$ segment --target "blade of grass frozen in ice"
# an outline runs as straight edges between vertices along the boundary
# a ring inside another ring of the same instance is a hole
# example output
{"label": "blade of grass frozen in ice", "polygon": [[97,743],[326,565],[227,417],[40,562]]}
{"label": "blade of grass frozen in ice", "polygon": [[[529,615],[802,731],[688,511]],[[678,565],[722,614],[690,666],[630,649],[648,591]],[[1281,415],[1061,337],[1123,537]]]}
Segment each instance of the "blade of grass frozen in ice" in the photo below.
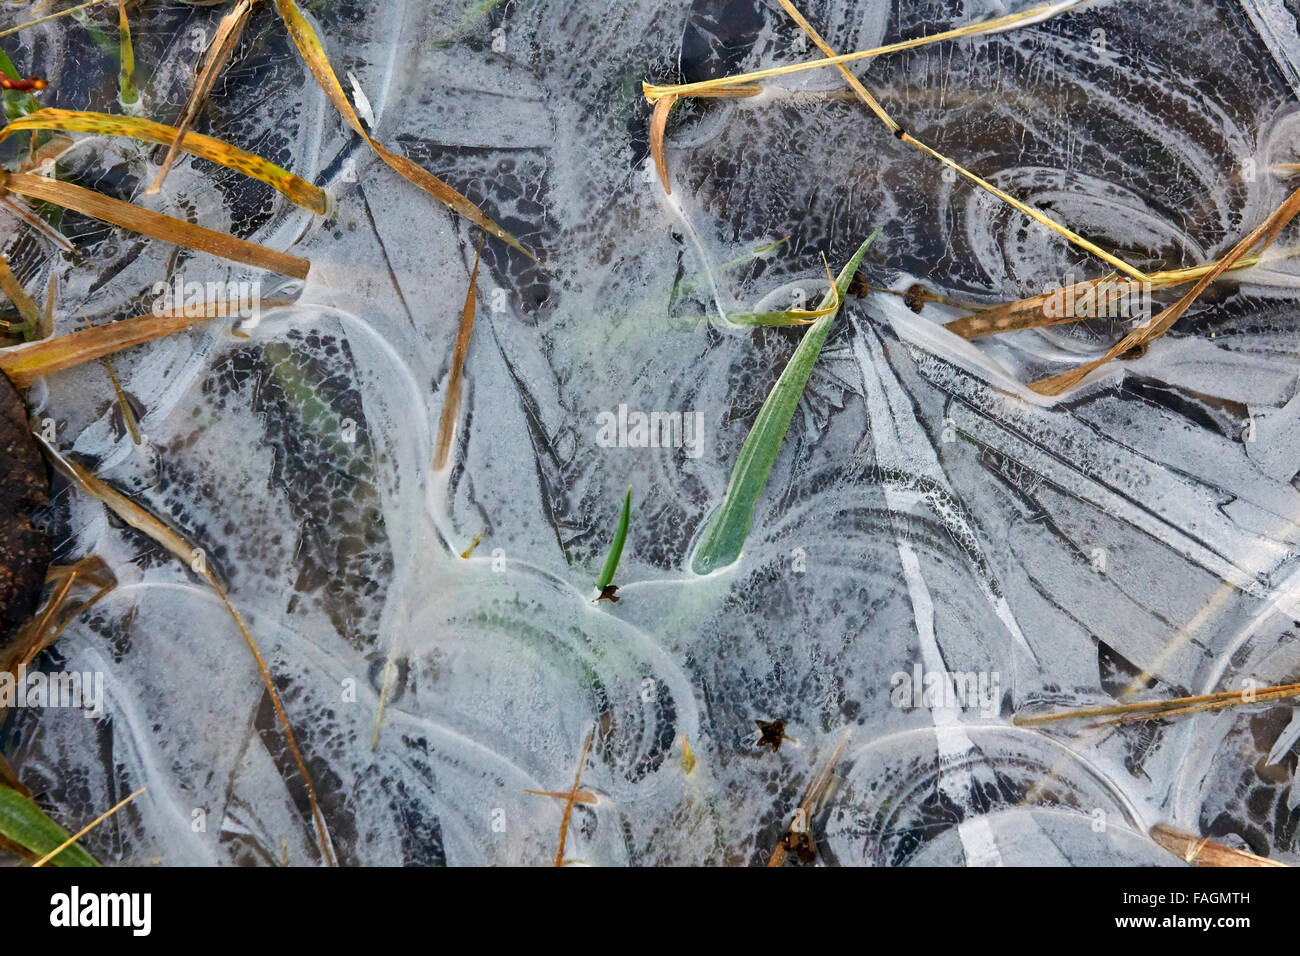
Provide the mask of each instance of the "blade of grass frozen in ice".
{"label": "blade of grass frozen in ice", "polygon": [[577,800],[584,768],[589,750],[596,729],[594,723],[586,735],[580,755],[573,785],[568,797],[562,816],[557,853],[554,862],[554,866],[559,867],[564,866],[564,856],[568,829],[573,807]]}
{"label": "blade of grass frozen in ice", "polygon": [[139,104],[139,94],[135,85],[134,54],[129,22],[126,11],[125,0],[118,0],[119,6],[120,58],[119,89],[119,101],[124,108],[131,108]]}
{"label": "blade of grass frozen in ice", "polygon": [[212,42],[206,50],[200,72],[176,126],[176,131],[158,175],[146,191],[146,195],[158,195],[181,149],[181,141],[198,117],[218,76],[228,62],[248,20],[253,0],[239,0],[238,4],[223,19]]}
{"label": "blade of grass frozen in ice", "polygon": [[610,587],[619,564],[629,528],[632,487],[629,484],[614,538],[597,582],[597,588],[603,593]]}
{"label": "blade of grass frozen in ice", "polygon": [[439,471],[446,466],[461,399],[464,365],[474,324],[476,308],[476,285],[483,244],[480,240],[463,307],[451,366],[448,376],[435,453],[432,464],[434,470]]}
{"label": "blade of grass frozen in ice", "polygon": [[760,312],[733,312],[727,314],[727,319],[734,324],[745,326],[774,326],[807,325],[811,324],[821,317],[835,313],[840,307],[841,299],[836,282],[823,255],[823,262],[830,285],[829,295],[831,299],[826,305],[814,310],[796,309]]}
{"label": "blade of grass frozen in ice", "polygon": [[275,0],[276,8],[300,54],[335,108],[346,121],[390,167],[455,212],[535,261],[537,257],[508,232],[485,214],[479,207],[442,180],[405,157],[391,151],[370,136],[358,117],[329,62],[319,38],[301,10],[293,0]]}
{"label": "blade of grass frozen in ice", "polygon": [[[27,387],[38,377],[82,364],[170,334],[202,321],[238,313],[238,302],[207,303],[200,314],[188,314],[184,308],[158,314],[150,313],[101,325],[27,345],[0,350],[0,372],[6,373],[17,389]],[[266,300],[261,305],[265,309],[289,304],[288,300]]]}
{"label": "blade of grass frozen in ice", "polygon": [[64,843],[42,856],[32,864],[33,868],[38,868],[43,866],[53,858],[72,846],[85,835],[109,817],[117,812],[141,794],[145,792],[148,788],[142,787],[119,802],[107,811],[96,818],[89,824],[68,838]]}
{"label": "blade of grass frozen in ice", "polygon": [[1149,835],[1153,841],[1169,852],[1189,863],[1204,867],[1286,867],[1285,863],[1231,847],[1163,824],[1158,824],[1150,828]]}
{"label": "blade of grass frozen in ice", "polygon": [[1278,208],[1207,270],[1186,294],[1176,302],[1134,329],[1100,358],[1053,376],[1030,383],[1029,388],[1041,394],[1056,396],[1075,386],[1092,371],[1128,352],[1161,337],[1170,329],[1211,283],[1241,260],[1258,245],[1261,252],[1274,242],[1282,230],[1300,211],[1300,188],[1288,196]]}
{"label": "blade of grass frozen in ice", "polygon": [[[678,98],[674,95],[668,95],[657,100],[654,104],[649,128],[651,152],[658,174],[666,194],[671,194],[668,172],[664,150],[664,140],[666,133],[666,124],[671,111]],[[743,84],[738,86],[707,90],[698,94],[699,97],[723,98],[737,98],[755,96],[762,92],[761,86],[754,84]]]}
{"label": "blade of grass frozen in ice", "polygon": [[[819,318],[807,331],[764,403],[742,447],[721,506],[711,517],[692,555],[691,566],[696,574],[706,574],[734,563],[739,557],[752,520],[754,505],[763,489],[810,374],[836,316],[832,313]],[[842,301],[867,249],[879,233],[879,229],[863,242],[836,279],[834,294]],[[832,294],[828,293],[822,308],[832,300]]]}
{"label": "blade of grass frozen in ice", "polygon": [[310,267],[310,261],[181,220],[68,183],[25,174],[9,174],[0,179],[0,187],[30,198],[49,202],[148,236],[256,267],[302,279],[306,278]]}
{"label": "blade of grass frozen in ice", "polygon": [[696,763],[696,759],[692,749],[686,737],[685,733],[680,734],[681,757],[681,761],[684,774],[689,775],[695,769]]}
{"label": "blade of grass frozen in ice", "polygon": [[[56,850],[70,839],[70,834],[44,813],[37,804],[17,791],[6,786],[0,786],[0,835],[38,856],[42,856]],[[98,867],[98,863],[90,854],[75,844],[66,846],[53,860],[54,865],[61,867]]]}
{"label": "blade of grass frozen in ice", "polygon": [[650,142],[652,156],[662,185],[666,194],[672,194],[663,148],[667,120],[670,112],[677,99],[676,95],[668,95],[656,101],[653,108],[650,126]]}
{"label": "blade of grass frozen in ice", "polygon": [[0,254],[0,288],[16,307],[23,318],[28,332],[34,333],[39,329],[41,322],[41,314],[36,305],[11,270],[7,258]]}
{"label": "blade of grass frozen in ice", "polygon": [[1055,3],[1045,3],[1020,12],[913,39],[898,42],[884,46],[831,57],[821,60],[804,62],[690,83],[662,86],[646,83],[642,83],[644,95],[651,102],[668,95],[697,96],[722,88],[730,88],[771,78],[853,62],[960,37],[998,32],[1011,28],[1040,22],[1079,4],[1084,0],[1059,1]]}
{"label": "blade of grass frozen in ice", "polygon": [[320,810],[311,776],[266,661],[257,642],[243,618],[230,599],[222,582],[206,562],[196,563],[195,556],[201,553],[185,536],[148,510],[95,475],[73,458],[63,455],[38,435],[38,440],[55,467],[129,525],[147,536],[201,576],[214,591],[232,617],[254,659],[306,791],[324,860],[331,866],[337,865],[329,833]]}
{"label": "blade of grass frozen in ice", "polygon": [[[827,57],[823,64],[834,63],[858,98],[868,106],[899,140],[918,149],[1032,219],[1060,235],[1073,244],[1104,260],[1139,281],[1147,281],[1147,276],[1135,267],[1076,233],[1040,211],[1015,198],[998,187],[913,137],[891,117],[858,79],[843,64],[846,58],[836,56],[834,51],[789,0],[778,0],[784,9]],[[1078,4],[1079,0],[1062,0],[1023,13],[973,26],[965,31],[955,31],[947,36],[987,33],[1038,22]]]}
{"label": "blade of grass frozen in ice", "polygon": [[[318,214],[326,212],[328,200],[324,191],[290,172],[250,152],[211,136],[185,131],[180,140],[180,149],[266,183],[296,204]],[[50,108],[40,110],[13,121],[0,132],[0,142],[16,130],[43,129],[126,137],[161,145],[173,144],[181,130],[143,118]]]}
{"label": "blade of grass frozen in ice", "polygon": [[469,546],[460,554],[461,559],[469,560],[474,552],[484,535],[485,531],[480,531],[471,542]]}
{"label": "blade of grass frozen in ice", "polygon": [[8,36],[29,28],[69,14],[75,14],[87,8],[109,2],[112,0],[89,0],[76,6],[65,9],[49,15],[31,20],[0,32],[0,37]]}

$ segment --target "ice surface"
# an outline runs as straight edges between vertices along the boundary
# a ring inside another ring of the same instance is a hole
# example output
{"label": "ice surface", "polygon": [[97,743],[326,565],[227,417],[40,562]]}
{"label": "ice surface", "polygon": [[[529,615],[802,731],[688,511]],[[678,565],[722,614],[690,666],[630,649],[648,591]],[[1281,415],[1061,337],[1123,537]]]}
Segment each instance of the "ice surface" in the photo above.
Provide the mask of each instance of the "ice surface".
{"label": "ice surface", "polygon": [[[493,241],[485,246],[462,413],[448,470],[428,468],[477,232],[398,178],[343,129],[266,4],[260,8],[202,126],[328,187],[337,206],[322,220],[204,161],[182,160],[155,206],[312,259],[303,289],[265,275],[263,292],[298,295],[240,339],[224,324],[196,328],[120,356],[117,373],[141,409],[147,449],[132,445],[102,367],[55,375],[31,394],[35,414],[59,420],[59,442],[199,541],[265,650],[307,759],[342,863],[547,863],[554,855],[563,802],[523,792],[569,788],[585,731],[597,727],[583,779],[599,800],[576,807],[567,856],[593,864],[766,862],[820,765],[852,733],[810,828],[826,863],[1178,863],[1145,836],[1158,821],[1298,863],[1293,712],[1283,704],[1103,730],[1013,728],[1010,715],[1029,704],[1106,705],[1141,672],[1166,696],[1300,680],[1296,268],[1284,258],[1220,287],[1140,359],[1115,363],[1061,400],[1042,399],[1020,385],[1102,353],[1128,326],[1104,320],[964,343],[940,327],[954,312],[878,293],[848,300],[808,385],[735,567],[700,579],[688,572],[692,540],[722,496],[740,445],[801,330],[729,328],[718,313],[822,292],[821,252],[835,268],[877,227],[862,275],[878,288],[924,287],[962,302],[1005,302],[1106,269],[893,138],[828,69],[774,81],[755,99],[681,102],[668,129],[669,198],[649,167],[643,80],[699,79],[810,58],[809,47],[775,1],[352,0],[308,5],[340,76],[352,72],[376,114],[375,136],[444,177],[545,258],[549,273]],[[1019,31],[944,43],[875,60],[856,72],[911,133],[1104,246],[1152,268],[1196,265],[1226,251],[1287,195],[1276,166],[1300,155],[1297,12],[1280,0],[1104,0]],[[223,608],[185,567],[66,487],[49,516],[62,556],[103,555],[123,584],[63,634],[43,665],[107,673],[107,715],[15,714],[1,742],[28,784],[63,821],[85,822],[142,785],[150,791],[86,840],[102,859],[127,863],[320,863],[303,790],[243,641]],[[86,257],[67,261],[27,234],[9,240],[24,279],[63,278],[63,326],[147,310],[150,286],[178,271],[191,280],[253,276],[73,217],[64,226]],[[837,51],[859,49],[1001,15],[1020,4],[812,0],[799,6]],[[58,23],[19,34],[15,64],[54,79],[48,105],[115,111],[116,71],[83,28]],[[210,36],[220,8],[151,5],[135,28],[145,114],[170,119],[188,88],[196,29]],[[619,409],[703,413],[702,451],[598,445],[598,414]],[[139,202],[152,171],[150,150],[95,138],[66,155],[66,178]],[[914,669],[996,675],[990,708],[895,706],[895,675]],[[629,482],[634,506],[617,604],[593,603],[593,585]],[[782,718],[790,742],[759,749],[755,721]],[[698,762],[683,774],[683,734]]]}

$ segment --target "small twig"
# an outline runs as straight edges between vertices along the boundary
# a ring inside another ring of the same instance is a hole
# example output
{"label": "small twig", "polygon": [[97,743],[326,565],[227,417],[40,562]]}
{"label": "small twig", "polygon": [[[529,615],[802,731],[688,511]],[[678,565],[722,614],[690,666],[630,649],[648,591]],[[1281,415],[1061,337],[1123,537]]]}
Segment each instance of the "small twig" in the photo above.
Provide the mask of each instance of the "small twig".
{"label": "small twig", "polygon": [[666,95],[697,96],[707,91],[847,63],[970,35],[997,32],[1015,26],[1029,25],[1074,6],[1082,0],[1072,3],[1043,4],[1022,12],[972,24],[946,31],[870,49],[814,61],[805,62],[691,83],[663,86],[643,83],[643,92],[650,103]]}
{"label": "small twig", "polygon": [[32,867],[42,867],[47,862],[69,847],[104,820],[115,813],[138,796],[146,791],[148,787],[142,787],[117,804],[109,810],[102,814],[55,849],[33,863]]}
{"label": "small twig", "polygon": [[0,37],[7,36],[28,28],[78,11],[89,7],[112,1],[113,0],[88,0],[88,1],[53,14],[26,22],[0,32]]}
{"label": "small twig", "polygon": [[[1039,211],[1029,206],[910,135],[893,119],[855,76],[843,65],[847,58],[836,56],[833,50],[792,4],[791,0],[780,0],[781,5],[827,57],[823,64],[834,62],[859,98],[879,117],[897,138],[930,156],[1037,222],[1062,236],[1075,245],[1102,259],[1139,281],[1147,281],[1147,276],[1140,270],[1081,236]],[[1041,7],[1002,20],[1015,25],[1035,15],[1050,12],[1051,7]]]}
{"label": "small twig", "polygon": [[561,823],[558,848],[554,863],[555,867],[561,867],[563,863],[568,828],[573,807],[576,802],[587,754],[594,735],[595,725],[593,724],[586,736],[579,759],[572,789],[569,793],[563,813]]}
{"label": "small twig", "polygon": [[1231,691],[1151,701],[1077,709],[1029,717],[1015,716],[1012,722],[1018,726],[1031,726],[1083,718],[1119,716],[1119,720],[1107,723],[1127,722],[1144,719],[1156,719],[1206,709],[1271,701],[1300,695],[1300,682],[1255,689],[1252,693],[1248,691]]}
{"label": "small twig", "polygon": [[[788,853],[787,842],[792,833],[799,832],[807,834],[810,830],[815,809],[828,789],[832,776],[833,769],[850,737],[851,731],[846,730],[844,736],[826,763],[816,774],[806,789],[798,810],[793,819],[784,832],[769,858],[768,867],[780,867],[784,863]],[[801,821],[804,828],[801,832],[794,829],[796,821]]]}

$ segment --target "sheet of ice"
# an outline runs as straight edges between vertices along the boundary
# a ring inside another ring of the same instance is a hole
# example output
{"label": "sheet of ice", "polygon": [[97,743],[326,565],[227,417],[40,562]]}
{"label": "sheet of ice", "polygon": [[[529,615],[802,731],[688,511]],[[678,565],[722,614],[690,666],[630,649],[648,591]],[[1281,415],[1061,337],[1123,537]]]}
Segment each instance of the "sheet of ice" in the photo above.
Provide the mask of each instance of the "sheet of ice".
{"label": "sheet of ice", "polygon": [[[1291,719],[1287,706],[1093,732],[1012,728],[1010,714],[1029,703],[1108,704],[1141,672],[1167,695],[1299,679],[1292,578],[1297,569],[1295,268],[1284,258],[1221,289],[1139,359],[1114,364],[1060,401],[1039,398],[1019,385],[1103,352],[1128,326],[1108,319],[966,344],[940,326],[954,312],[877,292],[847,302],[786,438],[737,566],[701,579],[688,572],[692,540],[721,498],[741,443],[801,331],[724,327],[717,311],[821,294],[821,252],[837,267],[872,229],[882,229],[861,274],[877,288],[925,288],[959,301],[1000,302],[1105,272],[1102,266],[894,139],[827,69],[772,82],[754,99],[681,102],[669,127],[670,199],[649,167],[643,80],[697,79],[809,58],[811,48],[775,2],[349,0],[310,7],[340,76],[353,75],[376,116],[375,135],[448,180],[545,258],[549,273],[489,242],[450,468],[428,469],[477,233],[391,173],[345,131],[263,4],[204,125],[329,187],[336,207],[316,219],[199,160],[180,163],[157,206],[313,259],[296,306],[267,313],[246,339],[215,322],[120,356],[117,373],[141,410],[147,448],[133,447],[100,367],[53,376],[33,393],[36,414],[58,420],[59,442],[200,541],[271,661],[343,863],[546,863],[554,854],[563,802],[524,791],[568,788],[586,729],[597,728],[568,845],[569,858],[596,864],[765,862],[821,763],[852,732],[811,830],[827,863],[1171,863],[1144,834],[1160,821],[1296,862],[1295,736],[1264,766]],[[857,72],[911,133],[1096,241],[1150,267],[1194,265],[1223,252],[1278,204],[1289,185],[1273,168],[1300,152],[1294,71],[1300,43],[1282,5],[1253,0],[1104,0],[1020,31],[944,43],[872,61]],[[133,863],[320,862],[301,785],[238,631],[187,569],[65,487],[50,515],[63,555],[102,554],[123,586],[61,636],[45,665],[106,672],[106,716],[19,713],[4,728],[4,749],[45,803],[71,824],[85,821],[143,784],[150,791],[87,840],[103,859]],[[9,241],[25,280],[60,272],[70,329],[80,302],[98,318],[144,311],[156,280],[248,277],[212,259],[134,240],[75,217],[65,225],[87,257],[67,262],[27,235]],[[1004,14],[1021,4],[813,0],[800,7],[836,50],[859,49]],[[209,35],[220,10],[163,5],[135,26],[146,114],[170,117],[187,89],[197,30]],[[82,31],[54,25],[23,33],[15,63],[53,76],[52,105],[113,110],[115,72]],[[67,177],[140,201],[150,151],[95,138],[68,156]],[[617,409],[702,416],[699,447],[604,447],[597,416]],[[899,686],[921,671],[986,677],[987,706],[919,707]],[[634,511],[615,604],[594,602],[594,583],[628,483]],[[755,721],[781,718],[790,742],[758,748]],[[698,761],[683,773],[682,737]]]}

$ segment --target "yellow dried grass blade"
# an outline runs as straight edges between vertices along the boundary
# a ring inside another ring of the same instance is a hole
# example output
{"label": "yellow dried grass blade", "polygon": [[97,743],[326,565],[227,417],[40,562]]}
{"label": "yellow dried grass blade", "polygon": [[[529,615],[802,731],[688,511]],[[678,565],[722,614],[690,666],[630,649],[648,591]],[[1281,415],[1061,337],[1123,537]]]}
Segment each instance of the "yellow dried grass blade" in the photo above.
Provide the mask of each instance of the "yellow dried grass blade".
{"label": "yellow dried grass blade", "polygon": [[903,131],[899,138],[937,160],[1022,213],[1062,236],[1075,245],[1102,259],[1136,280],[1145,282],[1150,280],[1145,273],[1014,197]]}
{"label": "yellow dried grass blade", "polygon": [[308,260],[270,249],[260,245],[199,226],[65,182],[24,174],[9,174],[0,181],[0,187],[33,199],[47,201],[142,234],[231,260],[301,279],[306,277],[311,266]]}
{"label": "yellow dried grass blade", "polygon": [[26,22],[0,32],[0,37],[11,35],[23,30],[84,9],[93,6],[112,1],[113,0],[88,0],[83,3],[49,15]]}
{"label": "yellow dried grass blade", "polygon": [[[674,94],[662,98],[654,103],[649,130],[652,157],[666,194],[671,194],[664,148],[667,121],[672,108],[678,98]],[[753,96],[762,92],[762,88],[755,84],[709,90],[696,94],[701,97],[724,98],[736,98]]]}
{"label": "yellow dried grass blade", "polygon": [[126,0],[118,0],[119,10],[120,58],[119,100],[124,107],[132,107],[138,105],[139,97],[135,82],[134,52],[129,22],[126,10]]}
{"label": "yellow dried grass blade", "polygon": [[1163,824],[1157,824],[1150,829],[1149,835],[1159,846],[1187,862],[1204,867],[1287,867],[1284,863],[1230,847]]}
{"label": "yellow dried grass blade", "polygon": [[62,844],[33,863],[32,867],[41,867],[83,837],[106,819],[111,816],[147,790],[147,787],[142,787],[96,818],[72,836]]}
{"label": "yellow dried grass blade", "polygon": [[[1144,273],[1042,213],[1019,200],[908,134],[883,108],[857,78],[842,65],[847,59],[835,55],[833,50],[798,11],[789,0],[780,0],[783,7],[828,58],[822,64],[828,64],[833,61],[858,96],[900,140],[927,154],[1009,205],[1065,238],[1073,244],[1100,258],[1139,281],[1146,281],[1147,277]],[[1044,17],[1053,12],[1058,12],[1062,5],[1057,4],[1000,19],[1010,22],[994,27],[998,20],[975,26],[966,32],[990,32],[994,29],[1003,29],[1008,25],[1023,25],[1035,17]]]}
{"label": "yellow dried grass blade", "polygon": [[835,313],[840,307],[842,300],[839,289],[823,252],[822,257],[830,288],[824,299],[829,305],[813,310],[793,309],[776,312],[735,312],[727,314],[728,320],[738,325],[751,326],[779,326],[806,325],[814,323],[818,318]]}
{"label": "yellow dried grass blade", "polygon": [[650,141],[652,156],[660,179],[666,194],[672,194],[664,153],[664,140],[668,116],[678,97],[673,94],[657,100],[654,105],[650,126]]}
{"label": "yellow dried grass blade", "polygon": [[[1056,295],[1070,293],[1079,301],[1101,284],[1116,281],[1116,274],[1111,274],[1042,294],[983,309],[944,324],[946,329],[968,340],[995,334],[1076,322],[1093,317],[1086,315],[1065,314],[1053,317],[1046,313],[1045,306]],[[1169,288],[1185,284],[1201,277],[1214,268],[1214,262],[1206,265],[1149,273],[1151,288]],[[1243,270],[1258,265],[1262,258],[1256,254],[1244,257],[1232,266],[1229,271]],[[1137,291],[1137,287],[1128,282],[1125,295]]]}
{"label": "yellow dried grass blade", "polygon": [[460,558],[469,560],[486,532],[482,531],[477,534],[468,547],[460,554]]}
{"label": "yellow dried grass blade", "polygon": [[[26,388],[37,378],[107,356],[139,344],[166,336],[196,323],[214,318],[237,314],[240,305],[234,301],[205,304],[202,314],[187,315],[184,308],[158,314],[151,313],[0,351],[0,370],[8,376],[16,388]],[[288,300],[267,300],[262,303],[264,308],[289,304]]]}
{"label": "yellow dried grass blade", "polygon": [[1300,683],[1257,688],[1252,691],[1228,691],[1190,696],[1077,709],[1025,717],[1018,714],[1012,718],[1015,726],[1033,726],[1069,720],[1099,717],[1118,717],[1108,723],[1119,723],[1147,719],[1157,719],[1205,710],[1248,705],[1300,696]]}
{"label": "yellow dried grass blade", "polygon": [[186,104],[160,171],[154,181],[146,191],[146,196],[159,193],[182,147],[182,140],[199,115],[218,76],[227,63],[248,19],[252,6],[252,0],[240,0],[236,7],[224,17],[219,26],[215,37],[205,53],[203,64]]}
{"label": "yellow dried grass blade", "polygon": [[[146,535],[188,566],[193,567],[193,555],[198,551],[185,537],[151,512],[138,504],[96,476],[75,460],[61,454],[37,434],[38,439],[56,468],[132,527]],[[331,866],[336,865],[331,843],[318,803],[312,779],[266,662],[255,639],[241,615],[230,600],[222,583],[205,563],[199,572],[216,593],[230,613],[254,658],[306,790],[324,859]]]}
{"label": "yellow dried grass blade", "polygon": [[10,268],[7,258],[0,254],[0,288],[18,309],[24,320],[33,329],[39,328],[41,321],[41,315],[35,303],[27,293]]}
{"label": "yellow dried grass blade", "polygon": [[809,61],[692,83],[660,86],[643,82],[643,93],[650,102],[667,95],[696,96],[709,91],[801,72],[863,60],[960,37],[1002,31],[1014,26],[1026,26],[1065,11],[1083,0],[1073,3],[1054,3],[1042,4],[1024,11],[913,39],[815,61]]}
{"label": "yellow dried grass blade", "polygon": [[13,132],[35,129],[47,129],[131,138],[161,145],[171,144],[180,136],[180,149],[266,183],[297,205],[319,214],[327,212],[328,200],[324,191],[282,168],[252,153],[213,137],[188,131],[182,135],[179,129],[142,118],[81,111],[46,108],[16,119],[0,131],[0,142]]}
{"label": "yellow dried grass blade", "polygon": [[564,854],[568,828],[574,804],[577,800],[584,767],[596,726],[592,725],[587,734],[582,747],[572,788],[567,797],[566,803],[562,816],[557,853],[554,862],[555,867],[563,866]]}
{"label": "yellow dried grass blade", "polygon": [[1028,387],[1041,394],[1056,396],[1079,383],[1089,373],[1130,350],[1149,343],[1164,334],[1183,314],[1212,282],[1245,256],[1256,245],[1261,245],[1261,251],[1270,245],[1281,231],[1300,211],[1300,188],[1289,196],[1272,214],[1212,266],[1181,299],[1131,332],[1100,358],[1060,374],[1031,383]]}
{"label": "yellow dried grass blade", "polygon": [[458,415],[462,391],[463,369],[475,319],[476,305],[476,285],[482,247],[480,242],[473,267],[458,329],[457,339],[447,383],[435,453],[432,464],[433,470],[438,471],[446,466],[455,425]]}
{"label": "yellow dried grass blade", "polygon": [[[897,132],[900,127],[851,71],[842,63],[838,63],[837,68],[853,91],[877,116],[893,132]],[[827,57],[836,57],[835,52],[812,26],[790,0],[779,0],[782,7]]]}
{"label": "yellow dried grass blade", "polygon": [[333,105],[344,119],[390,167],[448,207],[486,232],[498,238],[536,262],[538,258],[508,232],[485,214],[479,207],[439,178],[403,156],[394,153],[370,136],[355,112],[330,64],[319,38],[296,3],[291,0],[275,0],[276,7],[302,57]]}

